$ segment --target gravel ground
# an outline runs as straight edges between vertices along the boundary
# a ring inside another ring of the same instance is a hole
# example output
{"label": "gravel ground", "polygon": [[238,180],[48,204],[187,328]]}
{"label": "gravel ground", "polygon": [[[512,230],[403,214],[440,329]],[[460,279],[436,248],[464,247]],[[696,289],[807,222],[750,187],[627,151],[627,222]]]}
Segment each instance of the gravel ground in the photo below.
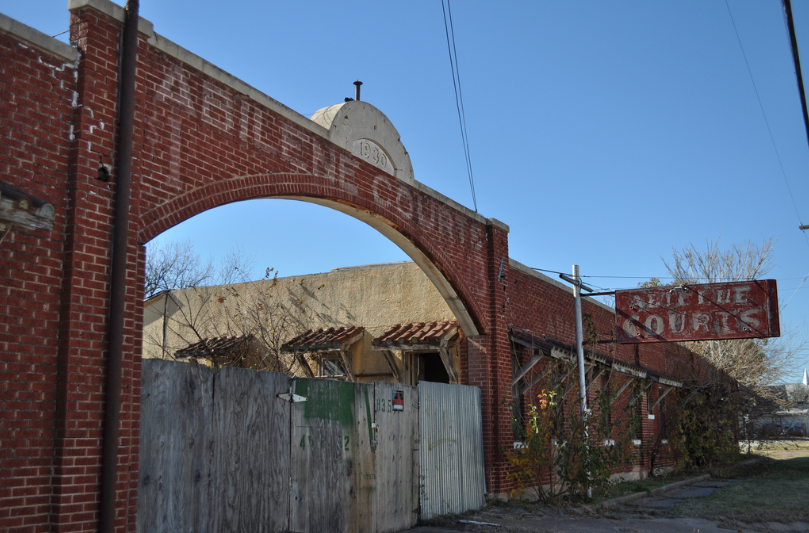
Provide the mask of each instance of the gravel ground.
{"label": "gravel ground", "polygon": [[[577,506],[561,509],[532,504],[521,505],[509,504],[489,506],[480,511],[458,516],[440,517],[427,525],[412,529],[405,533],[439,533],[463,531],[486,533],[538,532],[567,533],[615,532],[628,533],[701,533],[756,532],[769,533],[809,532],[809,523],[798,521],[787,523],[773,521],[740,524],[731,516],[721,516],[713,519],[672,517],[666,516],[671,508],[679,503],[704,498],[727,487],[731,487],[763,468],[762,464],[745,462],[728,471],[716,472],[717,477],[702,480],[655,495],[637,499],[627,504],[622,504],[599,510],[594,510],[586,506]],[[809,455],[809,449],[777,449],[777,455],[786,458]],[[806,504],[809,508],[809,494]]]}

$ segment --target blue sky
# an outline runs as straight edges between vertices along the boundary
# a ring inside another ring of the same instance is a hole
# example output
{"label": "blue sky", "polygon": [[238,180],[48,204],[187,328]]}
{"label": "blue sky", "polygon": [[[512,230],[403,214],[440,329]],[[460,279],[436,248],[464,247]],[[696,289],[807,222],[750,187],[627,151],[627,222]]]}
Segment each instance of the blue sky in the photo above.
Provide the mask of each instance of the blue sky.
{"label": "blue sky", "polygon": [[[568,273],[575,262],[594,284],[606,288],[629,288],[650,277],[667,275],[660,256],[670,258],[672,249],[719,238],[724,245],[777,237],[772,278],[778,279],[783,328],[806,338],[809,312],[809,271],[809,236],[798,230],[799,223],[809,224],[809,152],[780,0],[728,0],[761,99],[762,111],[724,0],[577,2],[488,2],[455,0],[452,10],[479,213],[510,225],[510,256],[529,266]],[[440,1],[338,3],[300,0],[296,2],[141,0],[141,16],[153,22],[156,32],[208,60],[305,116],[354,94],[353,80],[363,80],[362,97],[383,111],[399,131],[413,162],[416,179],[473,209],[459,131]],[[192,239],[201,255],[222,256],[238,244],[254,256],[257,277],[270,265],[286,275],[325,271],[335,267],[407,259],[400,250],[360,222],[325,208],[293,201],[261,200],[211,210],[163,234],[157,239]],[[0,12],[53,35],[68,28],[66,0],[0,0]],[[795,26],[809,79],[809,3],[794,2]]]}

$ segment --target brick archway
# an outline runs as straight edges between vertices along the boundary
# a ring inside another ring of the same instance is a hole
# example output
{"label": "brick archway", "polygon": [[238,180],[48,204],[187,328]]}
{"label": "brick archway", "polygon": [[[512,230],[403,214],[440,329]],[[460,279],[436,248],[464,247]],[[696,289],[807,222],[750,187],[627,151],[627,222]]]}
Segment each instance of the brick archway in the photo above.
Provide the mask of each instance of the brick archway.
{"label": "brick archway", "polygon": [[[108,362],[109,301],[113,290],[123,290],[125,296],[117,464],[116,531],[135,530],[138,482],[145,242],[198,213],[229,203],[258,198],[295,199],[330,207],[367,223],[403,249],[428,274],[468,335],[461,349],[464,383],[482,388],[488,490],[504,492],[502,461],[494,455],[508,446],[510,420],[501,400],[510,391],[511,368],[507,328],[508,227],[467,209],[416,180],[402,141],[386,116],[365,102],[338,104],[306,118],[155,33],[147,20],[140,21],[135,102],[135,125],[126,287],[110,287],[110,264],[117,178],[118,62],[123,8],[106,0],[74,0],[70,2],[72,47],[0,17],[0,46],[7,75],[18,83],[7,83],[0,100],[11,113],[1,132],[8,181],[55,207],[53,231],[13,234],[3,243],[8,253],[2,260],[7,332],[0,349],[0,402],[5,402],[0,429],[20,432],[0,457],[0,477],[20,483],[0,494],[0,528],[29,526],[38,530],[94,531],[97,526]],[[109,181],[100,180],[99,164],[109,173]]]}
{"label": "brick archway", "polygon": [[371,200],[357,205],[357,197],[346,194],[345,186],[327,185],[328,179],[310,174],[292,173],[279,173],[238,177],[215,181],[192,190],[152,209],[142,215],[143,225],[138,234],[138,242],[144,244],[171,227],[200,213],[229,203],[254,199],[292,199],[316,204],[331,208],[353,217],[371,226],[402,249],[415,263],[419,265],[447,302],[467,335],[475,336],[482,332],[484,323],[479,316],[480,309],[470,297],[471,292],[465,279],[454,274],[447,266],[453,264],[446,250],[423,235],[419,237],[418,219],[390,219],[397,213]]}

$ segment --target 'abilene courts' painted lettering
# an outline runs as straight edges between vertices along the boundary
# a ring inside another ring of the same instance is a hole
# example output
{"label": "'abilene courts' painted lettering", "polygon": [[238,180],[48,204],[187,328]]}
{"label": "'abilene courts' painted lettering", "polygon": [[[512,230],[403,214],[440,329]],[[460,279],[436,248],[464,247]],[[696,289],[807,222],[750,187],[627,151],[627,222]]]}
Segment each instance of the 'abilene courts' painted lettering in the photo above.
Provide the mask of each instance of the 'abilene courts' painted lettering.
{"label": "'abilene courts' painted lettering", "polygon": [[616,325],[618,341],[624,343],[659,342],[775,337],[780,335],[776,280],[753,280],[755,281],[660,287],[632,290],[616,291]]}

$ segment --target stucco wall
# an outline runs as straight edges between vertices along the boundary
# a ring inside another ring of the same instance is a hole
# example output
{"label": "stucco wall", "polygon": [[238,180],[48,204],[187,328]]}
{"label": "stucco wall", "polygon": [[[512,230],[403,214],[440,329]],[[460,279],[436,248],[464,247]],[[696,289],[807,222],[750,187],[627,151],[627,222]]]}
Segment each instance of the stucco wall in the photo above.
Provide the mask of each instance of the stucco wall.
{"label": "stucco wall", "polygon": [[[177,350],[203,338],[242,333],[232,323],[233,315],[238,315],[237,306],[252,307],[269,296],[280,301],[292,316],[292,327],[285,333],[285,341],[309,329],[348,326],[363,326],[366,330],[366,337],[353,347],[356,374],[381,374],[389,371],[384,359],[378,354],[374,357],[362,357],[372,353],[371,341],[395,324],[416,322],[456,320],[446,302],[420,268],[412,261],[338,269],[325,273],[281,278],[257,282],[171,291],[171,298],[164,293],[150,299],[144,307],[144,358],[160,358],[165,351],[170,356]],[[164,323],[164,307],[167,311]]]}

